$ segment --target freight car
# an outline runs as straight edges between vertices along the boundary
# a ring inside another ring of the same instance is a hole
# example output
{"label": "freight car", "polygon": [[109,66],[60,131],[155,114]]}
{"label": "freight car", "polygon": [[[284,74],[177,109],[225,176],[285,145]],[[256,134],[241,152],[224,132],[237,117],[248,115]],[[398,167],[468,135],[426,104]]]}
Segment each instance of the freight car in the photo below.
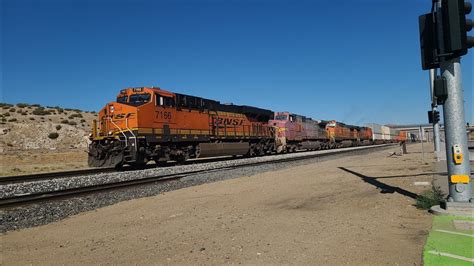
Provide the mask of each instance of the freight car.
{"label": "freight car", "polygon": [[373,123],[370,123],[365,125],[367,127],[371,129],[372,131],[372,140],[375,144],[392,143],[406,139],[406,137],[407,136],[403,137],[401,132],[398,130],[385,126]]}
{"label": "freight car", "polygon": [[93,167],[120,167],[126,163],[140,168],[149,161],[153,160],[158,163],[171,160],[182,161],[191,158],[198,158],[229,155],[262,155],[273,152],[275,148],[273,128],[267,123],[275,115],[272,111],[254,107],[223,104],[217,101],[167,91],[154,87],[140,87],[121,90],[115,102],[110,102],[99,112],[98,121],[94,121],[88,160],[89,165]]}

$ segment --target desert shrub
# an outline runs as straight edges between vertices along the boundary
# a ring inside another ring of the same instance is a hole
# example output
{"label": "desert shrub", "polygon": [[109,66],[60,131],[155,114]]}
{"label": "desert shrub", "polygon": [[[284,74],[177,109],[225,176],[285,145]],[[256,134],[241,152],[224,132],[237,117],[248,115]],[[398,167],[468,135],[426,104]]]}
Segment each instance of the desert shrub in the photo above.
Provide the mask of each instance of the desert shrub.
{"label": "desert shrub", "polygon": [[60,125],[56,125],[55,129],[56,127],[56,130],[59,130],[63,127]]}
{"label": "desert shrub", "polygon": [[29,107],[29,104],[25,103],[18,103],[15,105],[19,108],[24,108]]}
{"label": "desert shrub", "polygon": [[2,118],[1,120],[2,122],[6,122],[8,120],[6,118]]}
{"label": "desert shrub", "polygon": [[80,121],[81,123],[85,123],[87,121],[85,119],[81,119]]}
{"label": "desert shrub", "polygon": [[6,117],[10,116],[10,114],[11,113],[7,112],[2,115]]}
{"label": "desert shrub", "polygon": [[35,115],[41,115],[41,116],[45,115],[49,115],[50,113],[50,112],[45,110],[44,107],[37,107],[32,113]]}
{"label": "desert shrub", "polygon": [[73,125],[73,126],[78,124],[74,121],[69,121],[68,125],[69,123],[69,125]]}
{"label": "desert shrub", "polygon": [[60,135],[56,132],[53,132],[49,134],[48,137],[48,138],[53,139],[57,139],[59,136]]}
{"label": "desert shrub", "polygon": [[28,114],[27,112],[21,112],[21,116],[22,114],[24,116]]}
{"label": "desert shrub", "polygon": [[33,117],[28,118],[33,121],[34,120],[36,119]]}
{"label": "desert shrub", "polygon": [[69,119],[73,119],[77,117],[78,118],[82,118],[83,117],[82,114],[78,113],[74,114],[73,114],[68,117]]}
{"label": "desert shrub", "polygon": [[20,109],[15,112],[19,113],[22,113],[22,110]]}
{"label": "desert shrub", "polygon": [[41,107],[41,105],[39,104],[33,104],[30,106],[35,107]]}
{"label": "desert shrub", "polygon": [[11,118],[13,119],[9,119],[8,122],[15,122],[18,120],[15,118]]}
{"label": "desert shrub", "polygon": [[10,107],[9,112],[15,112],[17,110],[15,108],[11,108]]}
{"label": "desert shrub", "polygon": [[14,106],[12,104],[4,103],[0,103],[0,107],[2,107],[4,109],[8,109]]}
{"label": "desert shrub", "polygon": [[64,124],[69,124],[69,121],[67,120],[61,120],[61,123]]}
{"label": "desert shrub", "polygon": [[416,203],[416,207],[420,209],[430,209],[432,206],[441,204],[439,203],[444,200],[444,195],[440,188],[438,187],[434,187],[434,186],[429,190],[425,190],[422,194],[417,197]]}

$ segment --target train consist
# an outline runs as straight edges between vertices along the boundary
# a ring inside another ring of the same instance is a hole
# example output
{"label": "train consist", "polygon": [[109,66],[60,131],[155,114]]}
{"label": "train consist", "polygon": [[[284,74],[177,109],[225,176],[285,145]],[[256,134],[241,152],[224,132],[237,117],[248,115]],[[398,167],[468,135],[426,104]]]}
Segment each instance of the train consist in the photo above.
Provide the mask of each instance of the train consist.
{"label": "train consist", "polygon": [[180,162],[188,159],[221,156],[259,156],[267,154],[293,152],[297,150],[315,150],[395,142],[405,140],[406,136],[404,132],[399,132],[384,126],[369,124],[363,127],[348,125],[335,121],[322,121],[286,112],[278,112],[254,107],[220,103],[216,101],[193,96],[169,92],[155,87],[140,87],[121,90],[115,102],[108,103],[98,114],[98,120],[94,121],[90,140],[88,164],[93,167],[120,167],[125,164],[142,168],[148,161],[153,160],[158,164],[172,160]]}

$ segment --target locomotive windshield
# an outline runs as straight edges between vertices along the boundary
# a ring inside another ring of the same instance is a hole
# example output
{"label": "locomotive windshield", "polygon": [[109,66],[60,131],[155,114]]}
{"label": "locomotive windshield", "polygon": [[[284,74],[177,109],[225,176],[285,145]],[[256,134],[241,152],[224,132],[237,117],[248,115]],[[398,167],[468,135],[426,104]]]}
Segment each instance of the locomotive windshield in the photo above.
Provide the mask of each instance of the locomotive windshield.
{"label": "locomotive windshield", "polygon": [[284,120],[282,121],[288,120],[288,116],[286,115],[277,115],[275,118],[275,120]]}
{"label": "locomotive windshield", "polygon": [[151,96],[151,95],[147,93],[145,94],[134,94],[130,95],[128,104],[135,106],[139,106],[144,104],[150,102]]}
{"label": "locomotive windshield", "polygon": [[128,99],[128,96],[119,96],[121,97],[117,97],[117,102],[120,103],[127,103]]}

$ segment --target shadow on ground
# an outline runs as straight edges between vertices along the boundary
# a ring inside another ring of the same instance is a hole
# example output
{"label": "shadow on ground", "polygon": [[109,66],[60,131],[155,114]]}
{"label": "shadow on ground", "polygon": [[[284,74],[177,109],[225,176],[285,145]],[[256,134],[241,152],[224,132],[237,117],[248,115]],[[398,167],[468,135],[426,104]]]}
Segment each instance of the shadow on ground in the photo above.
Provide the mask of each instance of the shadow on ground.
{"label": "shadow on ground", "polygon": [[[411,192],[401,188],[388,185],[377,180],[377,178],[389,178],[400,177],[404,177],[406,176],[402,176],[380,177],[373,177],[367,176],[362,174],[348,169],[343,167],[337,167],[340,169],[344,171],[352,174],[359,177],[365,182],[374,186],[380,189],[382,194],[383,193],[392,193],[396,192],[407,197],[417,200],[418,194]],[[405,175],[408,176],[413,176],[411,175]]]}

